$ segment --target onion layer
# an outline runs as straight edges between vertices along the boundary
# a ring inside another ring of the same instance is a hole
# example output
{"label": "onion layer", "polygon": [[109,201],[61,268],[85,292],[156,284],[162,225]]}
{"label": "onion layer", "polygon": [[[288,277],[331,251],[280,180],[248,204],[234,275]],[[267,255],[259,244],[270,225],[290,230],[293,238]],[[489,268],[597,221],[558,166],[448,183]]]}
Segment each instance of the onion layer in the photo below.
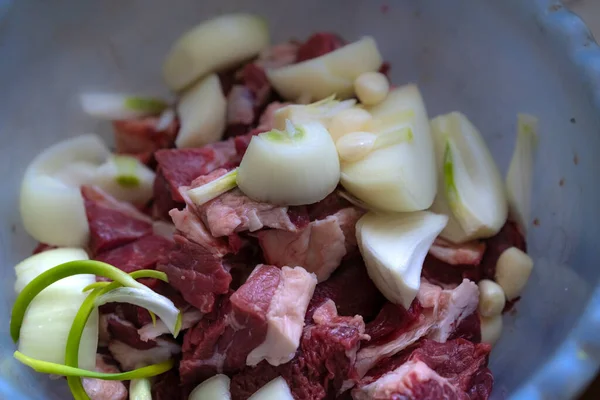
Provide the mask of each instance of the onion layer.
{"label": "onion layer", "polygon": [[206,380],[195,388],[191,393],[188,400],[203,400],[216,399],[229,400],[231,399],[230,390],[230,378],[222,374],[218,374]]}
{"label": "onion layer", "polygon": [[380,145],[375,145],[373,151],[357,161],[342,163],[341,182],[345,189],[357,198],[374,207],[386,211],[405,212],[422,210],[431,207],[436,191],[436,171],[433,146],[427,114],[418,88],[412,84],[391,91],[384,102],[370,109],[373,119],[370,124],[374,129],[370,131],[382,137]]}
{"label": "onion layer", "polygon": [[506,222],[508,209],[504,187],[501,176],[482,136],[464,115],[454,112],[437,117],[431,123],[439,169],[438,182],[438,194],[432,207],[432,211],[444,214],[450,217],[447,227],[442,233],[443,237],[455,243],[459,243],[474,239],[490,237],[497,233]]}
{"label": "onion layer", "polygon": [[111,120],[129,119],[142,117],[148,115],[155,115],[159,114],[169,106],[165,101],[159,99],[125,94],[107,93],[87,93],[81,95],[81,102],[83,110],[88,114],[94,117]]}
{"label": "onion layer", "polygon": [[336,148],[327,130],[319,123],[314,122],[296,126],[290,123],[285,131],[273,130],[253,137],[238,169],[237,184],[246,195],[255,200],[280,205],[299,205],[315,203],[323,199],[336,188],[340,177],[340,166]]}
{"label": "onion layer", "polygon": [[445,226],[448,220],[447,216],[424,212],[419,212],[400,214],[379,214],[372,212],[366,214],[356,223],[356,232],[359,248],[365,262],[369,276],[381,292],[389,301],[404,306],[407,310],[415,297],[420,285],[420,279],[423,262],[434,240]]}

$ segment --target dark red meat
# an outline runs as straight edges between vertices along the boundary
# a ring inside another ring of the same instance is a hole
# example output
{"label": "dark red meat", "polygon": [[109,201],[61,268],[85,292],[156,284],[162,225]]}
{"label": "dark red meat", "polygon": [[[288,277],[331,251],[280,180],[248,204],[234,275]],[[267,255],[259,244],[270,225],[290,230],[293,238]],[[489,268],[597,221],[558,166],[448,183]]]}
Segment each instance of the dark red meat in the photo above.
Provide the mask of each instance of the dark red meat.
{"label": "dark red meat", "polygon": [[481,343],[481,324],[480,317],[477,311],[476,311],[461,321],[458,325],[453,333],[448,339],[454,339],[461,338],[470,341],[474,343]]}
{"label": "dark red meat", "polygon": [[90,232],[89,247],[93,255],[101,252],[113,249],[136,240],[144,236],[152,234],[153,230],[151,220],[128,203],[121,202],[97,188],[89,186],[82,186],[81,191],[84,201]]}
{"label": "dark red meat", "polygon": [[361,315],[365,321],[371,321],[379,312],[386,301],[369,277],[361,257],[356,257],[342,261],[342,263],[329,279],[317,285],[306,314],[306,322],[312,321],[312,317],[315,310],[328,299],[332,299],[337,306],[339,315],[344,316],[348,316]]}
{"label": "dark red meat", "polygon": [[304,43],[299,47],[296,61],[297,63],[319,57],[335,50],[345,45],[345,41],[336,34],[325,32],[320,32],[314,34]]}
{"label": "dark red meat", "polygon": [[[156,346],[156,342],[152,340],[146,342],[142,341],[138,333],[138,328],[131,322],[113,313],[106,315],[108,325],[108,330],[112,338],[116,339],[136,349],[145,350],[152,348]],[[143,310],[147,313],[149,311]]]}
{"label": "dark red meat", "polygon": [[[128,244],[111,250],[105,251],[96,255],[95,260],[102,261],[118,268],[125,272],[129,273],[143,269],[155,269],[157,263],[162,257],[166,257],[168,253],[173,246],[173,242],[165,237],[156,235],[148,235]],[[103,278],[99,280],[107,280]]]}
{"label": "dark red meat", "polygon": [[133,154],[150,154],[157,150],[172,147],[179,128],[179,123],[176,117],[165,129],[161,130],[158,125],[160,118],[156,116],[151,116],[135,119],[113,121],[113,126],[115,133],[116,152],[120,153]]}
{"label": "dark red meat", "polygon": [[371,338],[368,345],[374,345],[380,342],[385,342],[390,334],[401,331],[416,322],[420,313],[422,312],[422,308],[418,300],[415,299],[408,310],[404,309],[402,306],[387,302],[383,307],[375,319],[367,324],[365,332]]}
{"label": "dark red meat", "polygon": [[224,269],[222,259],[216,255],[209,249],[180,235],[174,235],[175,246],[170,252],[166,261],[158,265],[157,269],[166,273],[172,286],[182,293],[183,298],[202,312],[210,312],[213,308],[216,296],[227,293],[232,278],[229,272]]}

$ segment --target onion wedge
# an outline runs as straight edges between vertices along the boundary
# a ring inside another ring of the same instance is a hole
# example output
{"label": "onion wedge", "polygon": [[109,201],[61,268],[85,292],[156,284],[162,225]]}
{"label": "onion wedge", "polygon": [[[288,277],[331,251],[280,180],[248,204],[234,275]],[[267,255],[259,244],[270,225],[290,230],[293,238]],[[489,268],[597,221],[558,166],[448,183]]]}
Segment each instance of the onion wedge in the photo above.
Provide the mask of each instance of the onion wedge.
{"label": "onion wedge", "polygon": [[485,141],[479,132],[463,114],[454,112],[434,118],[431,123],[439,170],[438,179],[438,194],[430,210],[449,216],[449,221],[441,236],[450,241],[460,243],[475,239],[491,237],[499,231],[506,221],[508,208],[504,185],[500,174]]}
{"label": "onion wedge", "polygon": [[399,304],[408,309],[415,297],[420,286],[420,279],[423,262],[434,240],[446,225],[448,217],[423,211],[419,212],[400,214],[378,214],[370,211],[362,217],[356,224],[356,232],[359,248],[365,262],[369,276],[385,297],[392,303]]}
{"label": "onion wedge", "polygon": [[158,115],[168,107],[168,103],[162,100],[155,98],[124,94],[108,93],[86,93],[81,95],[81,104],[84,111],[88,114],[93,117],[110,120],[117,120],[138,118],[149,115]]}
{"label": "onion wedge", "polygon": [[213,399],[231,400],[230,389],[230,378],[227,376],[222,374],[218,374],[206,380],[195,388],[191,393],[188,400],[206,400]]}

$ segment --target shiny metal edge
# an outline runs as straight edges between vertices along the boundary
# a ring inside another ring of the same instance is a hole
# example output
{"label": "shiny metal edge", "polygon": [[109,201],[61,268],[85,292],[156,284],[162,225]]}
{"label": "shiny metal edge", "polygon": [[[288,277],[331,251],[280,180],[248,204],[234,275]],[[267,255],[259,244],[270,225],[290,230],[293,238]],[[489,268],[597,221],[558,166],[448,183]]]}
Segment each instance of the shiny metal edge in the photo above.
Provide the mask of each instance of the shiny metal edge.
{"label": "shiny metal edge", "polygon": [[[571,332],[545,364],[533,374],[531,379],[509,397],[513,400],[573,399],[583,392],[599,370],[600,362],[600,285],[597,285],[584,312]],[[580,72],[579,76],[589,95],[596,109],[600,110],[600,49],[592,34],[583,21],[558,0],[534,0],[532,1],[522,1],[517,6],[533,20],[544,34],[553,42],[560,46],[559,50],[564,53]]]}

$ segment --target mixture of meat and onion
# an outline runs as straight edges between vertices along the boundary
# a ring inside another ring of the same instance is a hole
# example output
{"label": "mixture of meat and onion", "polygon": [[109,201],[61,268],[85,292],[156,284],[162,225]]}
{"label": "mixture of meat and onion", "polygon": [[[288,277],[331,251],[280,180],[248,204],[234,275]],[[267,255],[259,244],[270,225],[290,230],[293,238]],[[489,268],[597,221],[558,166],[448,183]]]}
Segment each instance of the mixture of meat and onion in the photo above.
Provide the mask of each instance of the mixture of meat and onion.
{"label": "mixture of meat and onion", "polygon": [[488,367],[489,355],[502,330],[502,314],[517,302],[533,267],[524,239],[530,215],[532,157],[538,120],[527,114],[518,115],[516,149],[504,181],[481,134],[463,113],[453,112],[430,119],[416,85],[394,86],[389,81],[389,69],[371,36],[349,42],[334,34],[320,31],[306,40],[270,45],[266,21],[249,14],[220,16],[191,29],[174,44],[164,63],[164,79],[175,95],[175,101],[116,93],[83,93],[80,100],[86,114],[113,122],[116,148],[112,152],[96,134],[70,138],[43,151],[28,167],[21,188],[20,211],[26,231],[40,243],[33,255],[15,266],[17,299],[12,313],[11,334],[18,346],[15,358],[39,372],[65,377],[75,399],[109,400],[224,399],[457,399],[486,400],[495,381]]}

